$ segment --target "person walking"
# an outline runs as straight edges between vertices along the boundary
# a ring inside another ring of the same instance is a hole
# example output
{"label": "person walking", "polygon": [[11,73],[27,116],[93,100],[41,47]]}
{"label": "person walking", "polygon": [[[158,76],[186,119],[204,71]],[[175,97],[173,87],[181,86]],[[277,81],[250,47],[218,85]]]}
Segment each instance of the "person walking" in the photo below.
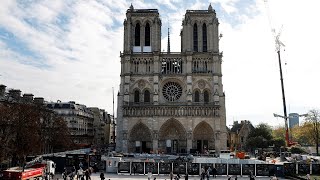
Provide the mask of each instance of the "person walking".
{"label": "person walking", "polygon": [[91,180],[90,174],[90,170],[88,168],[87,170],[86,168],[85,173],[86,180],[90,180],[89,179]]}
{"label": "person walking", "polygon": [[100,180],[104,180],[105,179],[104,174],[102,171],[100,174]]}
{"label": "person walking", "polygon": [[80,179],[81,180],[81,179],[83,176],[83,170],[81,166],[77,172],[77,179]]}
{"label": "person walking", "polygon": [[209,167],[206,172],[206,174],[207,180],[209,180],[210,176],[210,174]]}
{"label": "person walking", "polygon": [[212,170],[213,178],[215,178],[217,174],[217,170],[214,166]]}
{"label": "person walking", "polygon": [[170,180],[173,180],[173,172],[171,170],[170,175]]}
{"label": "person walking", "polygon": [[147,175],[148,176],[148,180],[151,180],[152,178],[152,174],[150,170]]}

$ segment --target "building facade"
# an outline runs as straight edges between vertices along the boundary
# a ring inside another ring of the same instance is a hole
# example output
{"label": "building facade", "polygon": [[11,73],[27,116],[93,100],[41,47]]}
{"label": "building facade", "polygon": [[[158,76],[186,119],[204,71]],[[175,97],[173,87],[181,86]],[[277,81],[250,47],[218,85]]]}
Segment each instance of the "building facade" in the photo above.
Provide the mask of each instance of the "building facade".
{"label": "building facade", "polygon": [[254,128],[250,121],[246,120],[242,120],[241,123],[238,123],[238,121],[234,121],[234,123],[231,129],[229,134],[230,140],[229,139],[230,145],[230,149],[233,150],[242,151],[247,149],[246,145],[248,137],[250,133]]}
{"label": "building facade", "polygon": [[294,127],[295,126],[299,126],[299,114],[297,113],[289,113],[289,127],[290,129]]}
{"label": "building facade", "polygon": [[170,47],[168,43],[168,52],[161,52],[161,20],[157,9],[136,9],[131,5],[127,11],[124,23],[124,48],[121,54],[121,76],[120,90],[118,96],[117,121],[117,131],[116,150],[123,152],[157,152],[172,153],[203,152],[213,149],[217,151],[227,148],[226,112],[225,107],[225,95],[223,91],[221,66],[222,62],[222,54],[219,50],[219,34],[218,29],[219,23],[215,12],[210,5],[208,10],[187,10],[182,24],[181,37],[181,52],[174,53],[170,51]]}
{"label": "building facade", "polygon": [[94,144],[94,128],[93,124],[94,120],[94,115],[92,111],[84,105],[80,104],[77,104],[73,101],[67,102],[63,102],[57,101],[59,102],[49,102],[46,104],[47,108],[54,110],[56,113],[64,119],[66,123],[70,133],[72,141],[80,147],[88,147],[93,144]]}

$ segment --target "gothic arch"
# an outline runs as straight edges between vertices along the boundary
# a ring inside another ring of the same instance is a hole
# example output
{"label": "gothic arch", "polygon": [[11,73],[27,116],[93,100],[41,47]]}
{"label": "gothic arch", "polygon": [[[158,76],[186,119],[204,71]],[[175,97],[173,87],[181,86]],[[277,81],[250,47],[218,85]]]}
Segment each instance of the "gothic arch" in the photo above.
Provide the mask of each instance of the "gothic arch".
{"label": "gothic arch", "polygon": [[136,89],[133,89],[132,94],[132,101],[136,103],[139,103],[141,98],[140,97],[141,92],[140,91],[138,88],[134,88]]}
{"label": "gothic arch", "polygon": [[152,136],[150,131],[148,127],[143,123],[139,122],[140,123],[135,124],[130,131],[129,135],[130,141],[150,141],[152,140]]}
{"label": "gothic arch", "polygon": [[193,133],[193,139],[196,140],[212,140],[214,137],[214,132],[212,128],[207,122],[203,121],[201,122],[194,128]]}
{"label": "gothic arch", "polygon": [[150,82],[144,79],[137,79],[130,87],[130,89],[137,89],[142,90],[140,89],[148,88],[150,91],[151,93],[152,88],[150,87],[152,87]]}
{"label": "gothic arch", "polygon": [[182,124],[177,120],[172,118],[172,119],[167,120],[161,127],[159,131],[159,140],[175,139],[180,140],[185,140],[187,137],[186,131]]}
{"label": "gothic arch", "polygon": [[145,37],[145,41],[144,45],[146,46],[150,46],[151,42],[151,32],[150,28],[151,30],[150,25],[148,22],[145,27],[145,32],[144,30]]}
{"label": "gothic arch", "polygon": [[210,102],[211,98],[210,99],[211,95],[211,91],[210,90],[206,88],[206,89],[203,90],[203,101],[206,103]]}
{"label": "gothic arch", "polygon": [[141,46],[141,23],[138,21],[135,22],[134,31],[134,45],[137,46]]}
{"label": "gothic arch", "polygon": [[194,102],[200,102],[200,90],[199,89],[195,89],[194,92]]}
{"label": "gothic arch", "polygon": [[151,90],[147,88],[143,90],[143,95],[144,99],[143,102],[148,103],[152,102],[151,101]]}
{"label": "gothic arch", "polygon": [[206,23],[203,23],[202,26],[202,48],[203,48],[202,52],[207,52],[207,46],[208,48],[207,44],[207,40],[208,34],[207,35],[208,30],[207,32],[207,27]]}
{"label": "gothic arch", "polygon": [[193,51],[198,52],[198,30],[199,32],[198,24],[196,23],[194,23],[193,28]]}
{"label": "gothic arch", "polygon": [[152,148],[152,134],[148,127],[143,123],[141,122],[139,122],[133,126],[129,132],[129,136],[128,148],[129,152],[137,152],[141,153],[143,152],[147,152],[149,153]]}

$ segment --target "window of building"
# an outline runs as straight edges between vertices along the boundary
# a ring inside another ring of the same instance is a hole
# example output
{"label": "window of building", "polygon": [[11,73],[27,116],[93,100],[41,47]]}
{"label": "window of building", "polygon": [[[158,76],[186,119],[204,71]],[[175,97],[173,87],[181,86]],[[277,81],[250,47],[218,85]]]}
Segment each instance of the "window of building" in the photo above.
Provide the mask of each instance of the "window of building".
{"label": "window of building", "polygon": [[193,48],[195,52],[198,52],[198,33],[197,24],[194,24],[193,31]]}
{"label": "window of building", "polygon": [[137,23],[135,29],[135,46],[140,46],[140,25],[141,24]]}
{"label": "window of building", "polygon": [[203,52],[207,52],[207,28],[205,22],[202,27],[202,31],[203,43]]}
{"label": "window of building", "polygon": [[134,102],[139,102],[140,96],[140,94],[138,90],[137,89],[134,93]]}
{"label": "window of building", "polygon": [[163,87],[162,91],[163,95],[168,101],[173,102],[177,100],[181,97],[182,93],[182,89],[181,85],[175,82],[167,82]]}
{"label": "window of building", "polygon": [[150,46],[150,26],[148,22],[145,27],[145,46]]}
{"label": "window of building", "polygon": [[194,98],[194,102],[199,102],[200,100],[200,95],[199,91],[195,91]]}
{"label": "window of building", "polygon": [[209,94],[207,90],[205,90],[203,96],[204,94],[204,102],[207,103],[209,102]]}
{"label": "window of building", "polygon": [[150,92],[147,90],[145,90],[144,95],[144,102],[150,102]]}

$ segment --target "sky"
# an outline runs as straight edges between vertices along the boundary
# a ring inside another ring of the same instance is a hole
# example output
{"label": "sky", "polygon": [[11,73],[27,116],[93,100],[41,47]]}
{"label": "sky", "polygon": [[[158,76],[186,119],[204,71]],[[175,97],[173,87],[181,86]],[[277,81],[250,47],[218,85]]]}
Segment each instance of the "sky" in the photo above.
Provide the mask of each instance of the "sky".
{"label": "sky", "polygon": [[272,126],[281,126],[285,123],[283,119],[274,117],[272,113],[283,114],[282,97],[279,71],[278,56],[275,49],[274,36],[278,35],[285,46],[280,49],[283,71],[285,93],[288,113],[294,112],[302,115],[312,109],[319,109],[320,91],[320,56],[318,52],[320,37],[319,11],[320,1],[314,0],[168,0],[135,0],[130,1],[118,0],[0,0],[0,84],[4,84],[9,88],[19,89],[24,93],[31,93],[38,97],[44,97],[46,101],[72,101],[92,107],[98,107],[112,113],[113,88],[116,96],[120,82],[120,53],[123,49],[123,23],[126,11],[131,4],[137,9],[149,8],[158,9],[162,20],[162,48],[166,52],[167,42],[167,28],[170,26],[171,52],[180,52],[180,33],[182,20],[187,9],[192,10],[206,10],[210,3],[215,10],[220,23],[219,31],[223,36],[220,41],[220,49],[223,53],[222,71],[223,75],[223,86],[226,97],[227,126],[232,125],[234,121],[249,120],[253,124],[266,123]]}

